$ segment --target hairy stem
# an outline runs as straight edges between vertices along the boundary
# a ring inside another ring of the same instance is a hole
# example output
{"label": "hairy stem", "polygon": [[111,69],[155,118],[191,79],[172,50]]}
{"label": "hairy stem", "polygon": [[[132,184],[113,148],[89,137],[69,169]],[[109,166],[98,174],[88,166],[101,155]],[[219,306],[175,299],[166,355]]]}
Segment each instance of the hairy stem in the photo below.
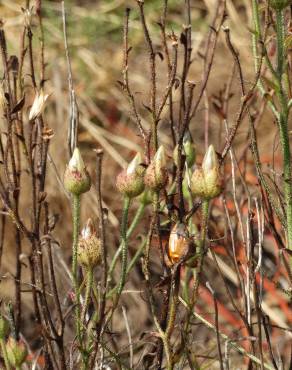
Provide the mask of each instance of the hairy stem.
{"label": "hairy stem", "polygon": [[77,336],[80,346],[82,347],[81,327],[80,316],[80,295],[78,277],[77,255],[80,226],[80,195],[75,195],[74,193],[73,198],[72,207],[73,229],[73,234],[72,257],[72,272],[74,288],[75,298],[75,309],[76,331]]}
{"label": "hairy stem", "polygon": [[277,47],[277,69],[279,89],[277,94],[280,102],[280,116],[278,121],[279,125],[280,137],[283,155],[284,188],[284,192],[286,207],[287,231],[287,238],[288,248],[292,250],[292,186],[291,167],[290,158],[291,156],[289,139],[288,120],[289,111],[287,97],[283,87],[283,77],[284,71],[285,51],[284,45],[285,31],[285,24],[283,10],[276,10],[276,25]]}
{"label": "hairy stem", "polygon": [[[137,211],[131,224],[127,231],[127,235],[126,236],[128,240],[139,223],[144,213],[146,205],[142,203],[137,210]],[[110,283],[112,279],[112,275],[119,257],[122,252],[123,246],[122,242],[119,247],[114,256],[109,269],[108,275],[108,279],[107,284],[109,284]]]}
{"label": "hairy stem", "polygon": [[128,213],[130,205],[130,198],[126,196],[124,199],[123,211],[122,218],[121,230],[122,252],[122,267],[121,276],[119,284],[117,293],[119,297],[122,292],[125,282],[126,278],[127,266],[127,264],[128,246],[127,233]]}

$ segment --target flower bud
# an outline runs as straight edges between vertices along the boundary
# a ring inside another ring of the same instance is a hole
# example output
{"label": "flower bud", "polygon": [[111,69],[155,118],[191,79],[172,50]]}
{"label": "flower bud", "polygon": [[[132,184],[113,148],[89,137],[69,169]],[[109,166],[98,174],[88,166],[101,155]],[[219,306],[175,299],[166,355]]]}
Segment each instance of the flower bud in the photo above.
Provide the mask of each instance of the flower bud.
{"label": "flower bud", "polygon": [[269,3],[270,6],[275,10],[282,10],[288,6],[292,4],[292,1],[290,0],[270,0]]}
{"label": "flower bud", "polygon": [[166,186],[168,179],[168,174],[166,166],[166,158],[165,151],[163,146],[160,146],[153,159],[147,169],[145,174],[144,181],[146,186],[150,189],[156,191],[158,191],[162,189]]}
{"label": "flower bud", "polygon": [[40,116],[44,109],[46,100],[50,96],[44,94],[43,90],[40,90],[42,91],[36,93],[32,106],[30,110],[29,117],[29,121],[33,121],[34,120],[38,117]]}
{"label": "flower bud", "polygon": [[181,223],[177,223],[173,228],[170,233],[168,249],[168,254],[170,261],[174,264],[178,262],[184,257],[188,255],[190,243],[189,242],[188,233],[185,225]]}
{"label": "flower bud", "polygon": [[206,188],[204,173],[202,169],[203,168],[196,168],[192,176],[191,181],[191,190],[193,195],[198,196],[202,198],[205,198]]}
{"label": "flower bud", "polygon": [[17,341],[12,337],[10,337],[7,342],[6,346],[7,354],[8,359],[11,366],[19,368],[25,361],[28,353],[27,348],[25,344],[22,340]]}
{"label": "flower bud", "polygon": [[94,225],[91,219],[88,219],[86,226],[82,229],[80,238],[78,244],[78,248],[77,252],[78,262],[82,265],[87,268],[94,268],[99,262],[101,258],[101,251],[100,240],[97,235]]}
{"label": "flower bud", "polygon": [[220,168],[216,152],[215,151],[213,145],[210,145],[205,155],[203,160],[202,167],[195,170],[192,176],[191,183],[191,188],[193,195],[198,196],[205,199],[211,199],[217,196],[221,193],[222,189],[222,177],[220,173]]}
{"label": "flower bud", "polygon": [[141,154],[137,153],[133,160],[130,163],[126,169],[124,170],[117,176],[116,185],[118,189],[122,194],[127,196],[131,198],[135,197],[142,193],[144,189],[144,183],[143,179],[145,170],[141,163],[142,163]]}
{"label": "flower bud", "polygon": [[[186,132],[185,136],[184,134],[183,143],[182,153],[186,158],[186,162],[188,167],[191,168],[193,165],[195,161],[196,153],[195,144],[193,143],[190,135],[189,132]],[[177,145],[174,150],[173,155],[174,162],[177,167],[178,161],[178,145]]]}
{"label": "flower bud", "polygon": [[87,171],[80,152],[78,148],[76,147],[70,160],[65,172],[64,177],[64,185],[66,190],[75,195],[80,195],[90,190],[91,184],[91,179]]}
{"label": "flower bud", "polygon": [[0,314],[0,340],[4,340],[5,338],[8,333],[9,329],[9,324],[7,320]]}

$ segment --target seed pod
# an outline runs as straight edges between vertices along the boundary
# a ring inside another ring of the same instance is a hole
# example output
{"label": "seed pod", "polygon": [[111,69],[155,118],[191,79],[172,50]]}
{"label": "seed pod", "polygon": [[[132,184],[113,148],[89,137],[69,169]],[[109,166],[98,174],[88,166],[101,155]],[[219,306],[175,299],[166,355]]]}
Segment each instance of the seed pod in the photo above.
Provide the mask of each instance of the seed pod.
{"label": "seed pod", "polygon": [[189,243],[188,233],[185,225],[181,223],[177,223],[172,229],[170,234],[168,248],[168,254],[170,261],[174,264],[178,262],[184,257],[188,254],[189,250],[190,242]]}
{"label": "seed pod", "polygon": [[160,146],[153,159],[147,169],[145,174],[144,181],[146,186],[150,189],[156,191],[163,189],[166,185],[168,181],[168,174],[166,166],[166,158],[165,151],[163,146]]}
{"label": "seed pod", "polygon": [[80,195],[90,190],[91,184],[91,179],[87,171],[79,149],[76,147],[70,160],[65,172],[64,177],[64,185],[67,191],[75,195]]}
{"label": "seed pod", "polygon": [[213,145],[210,145],[205,155],[203,160],[202,167],[195,170],[192,176],[191,183],[191,188],[193,195],[198,196],[204,199],[211,199],[217,196],[221,193],[223,185],[222,183],[223,181],[222,177],[220,173],[220,168],[216,152],[215,151]]}
{"label": "seed pod", "polygon": [[[183,142],[182,153],[186,158],[186,162],[188,167],[191,168],[193,165],[195,161],[196,153],[196,148],[194,143],[193,143],[189,132],[188,132],[184,135]],[[177,145],[174,150],[173,155],[174,162],[177,167],[178,161],[178,145]]]}
{"label": "seed pod", "polygon": [[198,196],[204,198],[206,194],[206,187],[204,173],[202,169],[203,168],[196,168],[192,176],[191,181],[191,190],[193,195]]}
{"label": "seed pod", "polygon": [[145,170],[142,164],[141,166],[142,161],[140,153],[137,153],[133,160],[130,163],[127,168],[124,170],[117,176],[116,185],[118,189],[122,194],[127,196],[131,198],[135,197],[142,193],[144,189],[144,183],[143,179]]}
{"label": "seed pod", "polygon": [[0,314],[0,340],[4,340],[9,331],[9,324],[7,320]]}
{"label": "seed pod", "polygon": [[85,267],[93,269],[100,261],[101,257],[101,253],[100,240],[97,235],[94,225],[91,219],[88,219],[86,226],[82,229],[80,238],[78,244],[77,257],[78,255],[78,262]]}
{"label": "seed pod", "polygon": [[25,361],[28,353],[27,348],[25,344],[22,340],[16,341],[13,337],[9,337],[9,338],[6,345],[7,355],[9,362],[13,367],[20,368],[21,366]]}

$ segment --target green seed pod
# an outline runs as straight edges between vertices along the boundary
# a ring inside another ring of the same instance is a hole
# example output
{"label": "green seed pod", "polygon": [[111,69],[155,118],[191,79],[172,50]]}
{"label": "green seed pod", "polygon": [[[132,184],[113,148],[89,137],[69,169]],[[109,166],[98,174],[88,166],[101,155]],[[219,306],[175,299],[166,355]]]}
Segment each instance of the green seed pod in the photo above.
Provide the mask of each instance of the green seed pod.
{"label": "green seed pod", "polygon": [[[184,136],[183,141],[182,153],[186,158],[186,162],[189,168],[191,168],[195,162],[196,152],[195,144],[193,143],[190,135],[188,131]],[[178,161],[178,145],[177,145],[174,150],[173,155],[174,162],[177,167]]]}
{"label": "green seed pod", "polygon": [[85,267],[93,269],[100,261],[101,257],[101,251],[100,240],[97,235],[94,225],[91,219],[88,219],[86,226],[82,229],[80,238],[78,244],[77,254],[78,262]]}
{"label": "green seed pod", "polygon": [[7,320],[0,314],[0,340],[4,340],[9,331],[9,324]]}
{"label": "green seed pod", "polygon": [[27,348],[25,344],[22,340],[16,341],[14,338],[10,337],[7,342],[6,347],[8,360],[10,364],[14,367],[15,367],[19,368],[25,361],[28,353]]}
{"label": "green seed pod", "polygon": [[210,145],[203,159],[202,168],[196,169],[192,175],[191,184],[191,189],[193,194],[200,197],[204,199],[211,199],[217,196],[221,193],[223,186],[222,182],[222,177],[220,173],[220,168],[216,152],[215,151],[213,145]]}
{"label": "green seed pod", "polygon": [[118,190],[124,195],[128,196],[129,198],[133,198],[139,195],[143,192],[144,188],[144,183],[143,179],[145,170],[145,168],[141,165],[142,161],[140,153],[137,153],[133,160],[130,163],[127,168],[120,173],[117,177],[116,184]]}
{"label": "green seed pod", "polygon": [[203,198],[205,198],[206,192],[206,186],[204,177],[204,173],[202,169],[201,168],[197,168],[194,172],[191,179],[191,190],[193,195],[196,196]]}
{"label": "green seed pod", "polygon": [[71,193],[75,195],[80,195],[90,190],[91,184],[91,180],[90,176],[87,171],[79,149],[76,147],[70,160],[65,172],[64,177],[64,185],[66,190]]}
{"label": "green seed pod", "polygon": [[164,188],[166,185],[168,181],[168,172],[166,166],[166,160],[165,151],[163,146],[160,146],[153,159],[147,169],[145,175],[144,180],[145,184],[149,189],[154,191],[158,191]]}

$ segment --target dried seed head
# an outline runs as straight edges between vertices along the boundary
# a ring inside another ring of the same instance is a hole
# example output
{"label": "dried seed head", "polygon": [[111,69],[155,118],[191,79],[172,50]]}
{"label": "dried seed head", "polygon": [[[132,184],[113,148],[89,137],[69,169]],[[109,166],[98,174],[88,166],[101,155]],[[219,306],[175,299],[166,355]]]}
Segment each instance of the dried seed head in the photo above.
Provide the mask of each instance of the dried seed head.
{"label": "dried seed head", "polygon": [[193,195],[198,196],[204,199],[211,199],[217,196],[221,193],[223,186],[223,181],[222,177],[220,173],[220,168],[217,155],[214,149],[213,145],[210,145],[203,159],[202,168],[196,169],[192,175],[191,184],[191,188]]}
{"label": "dried seed head", "polygon": [[75,195],[80,195],[90,190],[91,184],[91,179],[87,171],[79,149],[76,147],[70,160],[65,172],[64,177],[64,185],[67,191]]}
{"label": "dried seed head", "polygon": [[101,257],[101,253],[100,240],[97,235],[94,225],[91,219],[88,220],[85,226],[82,230],[78,245],[78,262],[82,265],[87,268],[94,268],[100,261]]}
{"label": "dried seed head", "polygon": [[282,10],[288,6],[292,4],[292,1],[290,0],[270,0],[269,3],[270,6],[275,10]]}
{"label": "dried seed head", "polygon": [[189,250],[190,243],[189,242],[188,233],[185,225],[181,223],[177,223],[173,228],[171,231],[169,239],[168,249],[168,253],[170,261],[174,264],[178,262],[184,257],[188,254]]}
{"label": "dried seed head", "polygon": [[9,324],[7,320],[0,314],[0,340],[4,340],[9,331]]}
{"label": "dried seed head", "polygon": [[165,151],[163,146],[160,146],[153,159],[147,169],[145,174],[144,181],[146,186],[150,189],[156,191],[158,191],[162,189],[166,186],[168,179],[168,174],[166,166],[166,158]]}
{"label": "dried seed head", "polygon": [[40,90],[42,91],[36,93],[32,106],[30,110],[29,117],[29,121],[33,121],[34,120],[39,116],[40,116],[44,109],[46,100],[50,96],[44,94],[43,90]]}
{"label": "dried seed head", "polygon": [[27,348],[25,344],[22,340],[16,341],[13,337],[9,337],[9,338],[6,345],[7,354],[9,362],[13,367],[20,368],[21,366],[25,361],[28,353]]}
{"label": "dried seed head", "polygon": [[27,28],[31,28],[32,24],[33,10],[33,8],[21,8],[22,12],[23,12],[24,20],[24,24]]}
{"label": "dried seed head", "polygon": [[133,160],[130,163],[126,169],[124,170],[117,176],[116,185],[118,189],[122,194],[126,195],[131,198],[135,197],[142,193],[144,189],[144,183],[143,179],[145,170],[141,163],[142,163],[141,154],[137,153]]}

